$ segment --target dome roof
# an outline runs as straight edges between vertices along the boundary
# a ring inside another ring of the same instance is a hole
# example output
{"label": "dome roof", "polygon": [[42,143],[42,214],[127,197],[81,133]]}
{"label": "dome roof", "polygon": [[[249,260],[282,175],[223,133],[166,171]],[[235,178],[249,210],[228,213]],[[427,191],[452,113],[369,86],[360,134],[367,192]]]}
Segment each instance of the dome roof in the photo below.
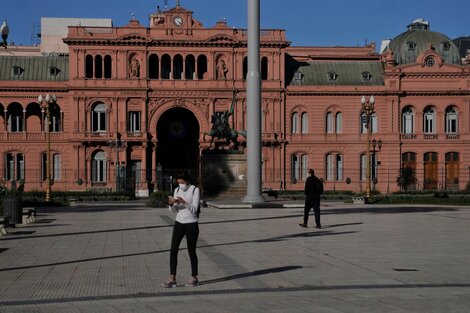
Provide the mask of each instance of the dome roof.
{"label": "dome roof", "polygon": [[453,41],[441,33],[430,31],[429,23],[422,19],[417,19],[410,24],[407,31],[399,35],[389,43],[389,48],[392,50],[396,63],[400,65],[405,64],[415,63],[418,56],[424,51],[429,50],[429,43],[434,48],[436,53],[440,54],[444,63],[461,65],[461,59],[458,48]]}

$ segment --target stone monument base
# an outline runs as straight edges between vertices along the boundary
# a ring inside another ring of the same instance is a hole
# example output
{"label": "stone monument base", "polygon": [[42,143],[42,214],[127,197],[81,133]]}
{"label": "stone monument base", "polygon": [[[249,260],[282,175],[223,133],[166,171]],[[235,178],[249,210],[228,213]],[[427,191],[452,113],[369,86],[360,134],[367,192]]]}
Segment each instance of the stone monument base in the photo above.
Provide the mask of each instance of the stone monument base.
{"label": "stone monument base", "polygon": [[224,150],[207,150],[202,152],[201,163],[201,184],[204,197],[216,197],[237,198],[241,198],[246,195],[247,182],[246,179],[246,156],[242,151]]}

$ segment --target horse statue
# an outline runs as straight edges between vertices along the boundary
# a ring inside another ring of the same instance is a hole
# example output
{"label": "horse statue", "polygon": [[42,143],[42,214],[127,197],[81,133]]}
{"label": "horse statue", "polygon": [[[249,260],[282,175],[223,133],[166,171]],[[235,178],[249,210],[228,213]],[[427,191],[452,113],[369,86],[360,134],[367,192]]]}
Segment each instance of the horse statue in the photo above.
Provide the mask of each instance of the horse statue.
{"label": "horse statue", "polygon": [[209,149],[211,148],[214,143],[215,139],[226,139],[225,145],[229,145],[233,142],[233,148],[237,149],[239,145],[238,136],[240,135],[246,138],[246,132],[241,130],[237,131],[230,127],[229,118],[234,112],[234,108],[236,101],[236,95],[238,92],[238,90],[234,90],[231,106],[229,111],[218,112],[214,112],[211,117],[212,128],[208,133],[204,133],[204,142],[206,135],[211,137]]}

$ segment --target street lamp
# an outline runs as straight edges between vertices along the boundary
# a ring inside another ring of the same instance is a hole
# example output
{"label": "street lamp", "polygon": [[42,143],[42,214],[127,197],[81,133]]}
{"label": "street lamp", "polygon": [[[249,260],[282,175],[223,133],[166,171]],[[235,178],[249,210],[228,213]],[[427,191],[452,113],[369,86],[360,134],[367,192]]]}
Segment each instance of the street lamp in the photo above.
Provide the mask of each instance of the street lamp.
{"label": "street lamp", "polygon": [[116,192],[119,192],[121,189],[119,170],[120,169],[119,164],[119,149],[124,146],[124,141],[120,141],[117,134],[116,133],[116,138],[113,142],[112,140],[108,141],[108,144],[111,149],[116,149],[116,161],[115,163],[116,167],[115,171],[116,183]]}
{"label": "street lamp", "polygon": [[370,122],[371,116],[374,111],[374,106],[375,100],[373,95],[368,99],[363,95],[361,101],[363,111],[366,115],[365,125],[366,131],[366,197],[365,195],[366,201],[369,201],[371,196],[371,179],[370,156],[370,131],[371,133],[370,126]]}
{"label": "street lamp", "polygon": [[46,119],[47,121],[45,125],[46,131],[47,158],[46,171],[46,192],[45,201],[50,203],[51,199],[51,151],[50,134],[51,118],[50,114],[51,108],[56,102],[57,99],[55,95],[46,94],[45,98],[41,95],[38,96],[38,102],[46,112]]}
{"label": "street lamp", "polygon": [[372,164],[372,173],[374,185],[374,189],[375,191],[375,186],[377,182],[377,173],[376,173],[378,166],[381,163],[377,161],[376,157],[376,153],[380,152],[382,147],[382,142],[379,138],[378,142],[375,138],[372,141],[372,151],[371,149],[373,163]]}
{"label": "street lamp", "polygon": [[5,19],[4,21],[0,27],[0,31],[2,36],[3,41],[1,45],[6,49],[7,47],[7,40],[9,33],[9,25],[8,27],[7,23]]}

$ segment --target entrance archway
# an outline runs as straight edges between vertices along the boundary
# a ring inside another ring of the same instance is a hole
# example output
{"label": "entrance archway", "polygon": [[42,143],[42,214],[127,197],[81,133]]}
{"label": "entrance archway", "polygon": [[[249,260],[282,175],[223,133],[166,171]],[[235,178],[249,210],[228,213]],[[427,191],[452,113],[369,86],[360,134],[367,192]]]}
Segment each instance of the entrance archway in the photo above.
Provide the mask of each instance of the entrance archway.
{"label": "entrance archway", "polygon": [[192,176],[196,178],[198,171],[199,145],[199,124],[194,114],[190,111],[184,108],[173,108],[162,114],[157,123],[157,164],[160,164],[164,176],[174,175],[179,171],[190,171]]}

